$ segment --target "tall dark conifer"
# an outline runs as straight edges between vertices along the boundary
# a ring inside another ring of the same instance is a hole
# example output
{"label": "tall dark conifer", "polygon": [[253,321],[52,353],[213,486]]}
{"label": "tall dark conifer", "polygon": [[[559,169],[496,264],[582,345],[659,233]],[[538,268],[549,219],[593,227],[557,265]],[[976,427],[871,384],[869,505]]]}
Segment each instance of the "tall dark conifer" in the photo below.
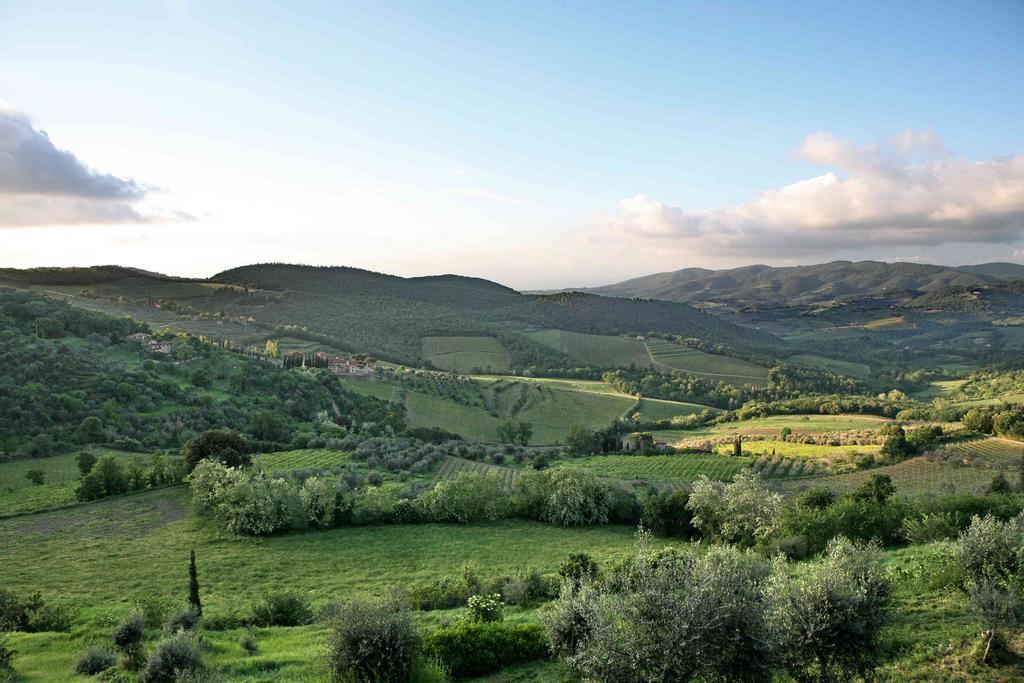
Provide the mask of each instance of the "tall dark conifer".
{"label": "tall dark conifer", "polygon": [[196,558],[194,550],[190,550],[189,581],[189,607],[195,611],[197,616],[202,616],[202,608],[199,589],[199,585],[197,575]]}

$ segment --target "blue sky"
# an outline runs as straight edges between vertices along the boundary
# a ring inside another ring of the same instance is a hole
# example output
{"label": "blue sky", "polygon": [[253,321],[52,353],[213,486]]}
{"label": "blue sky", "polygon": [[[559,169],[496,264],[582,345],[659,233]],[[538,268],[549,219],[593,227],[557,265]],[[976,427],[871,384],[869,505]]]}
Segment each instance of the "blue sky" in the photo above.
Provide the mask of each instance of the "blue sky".
{"label": "blue sky", "polygon": [[845,258],[895,258],[947,263],[1024,259],[1024,2],[778,3],[385,3],[0,2],[0,95],[19,139],[35,140],[45,131],[54,149],[70,152],[83,168],[135,183],[131,197],[101,197],[10,181],[38,163],[29,158],[0,173],[0,266],[63,265],[116,262],[182,274],[205,275],[242,263],[273,260],[351,265],[411,275],[448,271],[483,276],[523,288],[602,283],[650,272],[692,266],[723,267],[755,262],[790,264]]}

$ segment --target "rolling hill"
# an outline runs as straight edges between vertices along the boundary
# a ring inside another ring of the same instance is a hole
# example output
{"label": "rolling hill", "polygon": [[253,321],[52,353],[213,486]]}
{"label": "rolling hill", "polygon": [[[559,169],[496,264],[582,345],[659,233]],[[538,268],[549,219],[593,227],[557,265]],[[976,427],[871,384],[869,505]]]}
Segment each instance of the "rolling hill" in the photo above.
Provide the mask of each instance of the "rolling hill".
{"label": "rolling hill", "polygon": [[53,294],[72,304],[218,338],[235,338],[242,343],[259,343],[273,334],[314,336],[322,344],[344,350],[369,353],[386,360],[417,365],[425,363],[423,338],[466,337],[493,337],[509,351],[512,367],[530,367],[542,359],[549,363],[574,362],[525,336],[528,331],[556,328],[579,333],[611,335],[635,335],[653,332],[699,338],[707,342],[765,354],[785,343],[768,333],[744,328],[678,302],[628,300],[578,292],[530,296],[484,279],[452,275],[406,278],[347,267],[317,267],[282,264],[260,264],[226,270],[206,280],[177,279],[128,268],[107,267],[72,269],[0,270],[0,282]]}
{"label": "rolling hill", "polygon": [[605,296],[658,299],[681,302],[720,302],[739,306],[760,304],[783,305],[809,305],[821,302],[870,296],[901,294],[918,295],[956,286],[972,287],[992,283],[1024,267],[1013,264],[985,264],[973,267],[957,268],[910,263],[861,262],[835,261],[829,263],[806,266],[778,267],[755,265],[723,270],[691,268],[645,276],[610,285],[586,290]]}

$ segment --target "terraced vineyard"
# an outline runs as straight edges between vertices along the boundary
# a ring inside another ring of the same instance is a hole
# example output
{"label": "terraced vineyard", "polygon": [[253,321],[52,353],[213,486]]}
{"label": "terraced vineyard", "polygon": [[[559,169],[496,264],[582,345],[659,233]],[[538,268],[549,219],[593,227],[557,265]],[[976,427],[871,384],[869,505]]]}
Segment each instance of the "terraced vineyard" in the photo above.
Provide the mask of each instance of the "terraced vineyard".
{"label": "terraced vineyard", "polygon": [[352,455],[346,451],[338,451],[322,449],[304,449],[302,450],[284,451],[261,454],[255,458],[256,463],[267,472],[280,471],[284,472],[307,468],[323,468],[335,465],[348,463]]}
{"label": "terraced vineyard", "polygon": [[659,339],[652,339],[645,342],[656,365],[684,372],[705,376],[710,379],[740,385],[763,386],[768,384],[768,368],[737,358],[712,354]]}
{"label": "terraced vineyard", "polygon": [[462,374],[477,372],[502,372],[510,369],[511,358],[507,350],[494,337],[446,336],[444,337],[423,337],[422,342],[422,353],[425,359],[438,368]]}
{"label": "terraced vineyard", "polygon": [[435,476],[435,480],[451,479],[463,472],[479,472],[483,473],[496,472],[500,474],[505,488],[511,490],[519,473],[516,469],[451,456],[447,456]]}
{"label": "terraced vineyard", "polygon": [[778,479],[811,476],[822,473],[822,467],[813,460],[784,457],[780,455],[762,455],[751,466],[752,471],[767,479]]}
{"label": "terraced vineyard", "polygon": [[1004,469],[1017,469],[1024,461],[1024,443],[1017,442],[1000,438],[983,438],[949,445],[939,452],[939,457],[948,462],[958,464]]}
{"label": "terraced vineyard", "polygon": [[984,490],[995,474],[996,470],[952,465],[919,456],[893,465],[867,469],[845,474],[784,480],[773,486],[785,494],[793,494],[809,487],[825,487],[842,494],[854,490],[875,474],[885,474],[892,478],[898,496],[912,496],[958,492],[978,492]]}
{"label": "terraced vineyard", "polygon": [[553,329],[527,333],[528,337],[548,347],[570,356],[588,365],[603,368],[628,368],[632,366],[639,368],[652,367],[651,359],[642,341],[622,337],[603,335],[596,335]]}
{"label": "terraced vineyard", "polygon": [[589,456],[567,460],[559,466],[590,471],[599,476],[619,480],[646,480],[658,482],[691,482],[699,476],[704,475],[713,479],[724,480],[731,479],[737,472],[753,463],[753,459],[697,454],[643,456],[639,455],[609,455]]}

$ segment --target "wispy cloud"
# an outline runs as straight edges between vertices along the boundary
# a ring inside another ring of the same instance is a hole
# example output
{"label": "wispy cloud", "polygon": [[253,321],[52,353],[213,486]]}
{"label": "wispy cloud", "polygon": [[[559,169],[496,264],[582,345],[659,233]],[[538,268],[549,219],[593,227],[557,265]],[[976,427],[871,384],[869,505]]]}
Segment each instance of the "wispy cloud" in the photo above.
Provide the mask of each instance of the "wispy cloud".
{"label": "wispy cloud", "polygon": [[827,253],[839,249],[855,249],[884,246],[931,246],[949,243],[1011,243],[1024,235],[1024,155],[978,162],[958,158],[947,152],[937,134],[907,131],[880,145],[860,145],[825,132],[814,133],[803,140],[795,156],[835,170],[760,194],[751,201],[731,207],[691,211],[641,195],[622,200],[616,213],[598,215],[597,222],[606,235],[657,242],[686,251],[739,255],[744,257]]}
{"label": "wispy cloud", "polygon": [[0,100],[0,227],[13,227],[113,223],[143,223],[190,219],[188,215],[179,211],[159,211],[139,204],[155,189],[143,185],[132,179],[98,172],[86,165],[71,152],[57,148],[45,132],[35,128],[29,117]]}

